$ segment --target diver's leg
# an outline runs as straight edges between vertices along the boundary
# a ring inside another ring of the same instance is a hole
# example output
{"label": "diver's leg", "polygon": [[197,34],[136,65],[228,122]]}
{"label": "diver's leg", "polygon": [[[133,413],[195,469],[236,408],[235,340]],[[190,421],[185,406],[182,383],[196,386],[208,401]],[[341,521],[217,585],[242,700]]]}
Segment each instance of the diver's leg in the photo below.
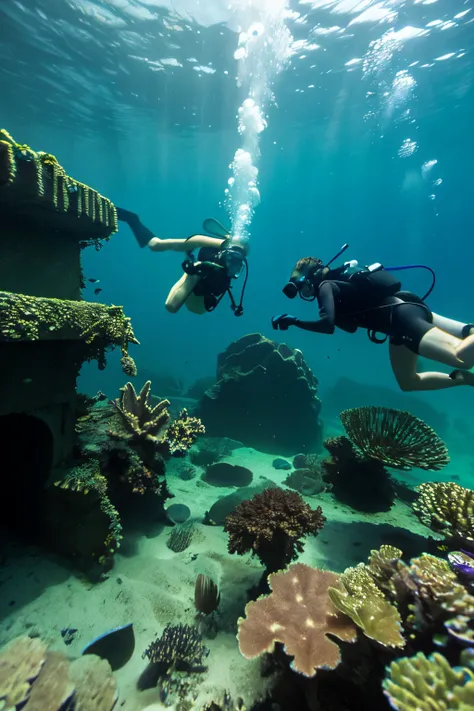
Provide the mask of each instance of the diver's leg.
{"label": "diver's leg", "polygon": [[432,312],[433,319],[432,323],[437,327],[458,338],[463,339],[474,333],[474,324],[467,323],[459,321],[433,313]]}
{"label": "diver's leg", "polygon": [[141,220],[137,214],[119,207],[116,207],[118,221],[126,222],[128,224],[140,247],[145,248],[154,237],[154,233],[142,224]]}
{"label": "diver's leg", "polygon": [[419,354],[426,358],[457,368],[468,370],[474,366],[474,334],[464,339],[460,339],[453,336],[446,332],[434,327],[427,332],[420,341],[419,348]]}
{"label": "diver's leg", "polygon": [[174,284],[169,293],[165,303],[165,308],[171,313],[176,313],[183,305],[199,281],[201,277],[197,275],[182,274],[184,275]]}
{"label": "diver's leg", "polygon": [[417,373],[418,354],[403,345],[396,345],[390,344],[389,349],[390,361],[393,373],[401,390],[406,392],[411,391],[423,391],[443,389],[461,385],[468,384],[461,379],[452,378],[447,374],[436,372],[427,372]]}

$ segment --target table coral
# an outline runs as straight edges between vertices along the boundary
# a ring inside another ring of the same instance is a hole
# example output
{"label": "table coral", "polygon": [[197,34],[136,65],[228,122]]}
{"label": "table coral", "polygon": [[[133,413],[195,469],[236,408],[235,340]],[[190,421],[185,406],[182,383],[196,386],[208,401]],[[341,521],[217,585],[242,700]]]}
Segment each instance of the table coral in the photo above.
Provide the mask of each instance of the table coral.
{"label": "table coral", "polygon": [[338,577],[335,573],[314,568],[298,563],[290,566],[287,570],[269,575],[270,594],[247,604],[245,611],[246,617],[238,620],[238,638],[240,651],[248,660],[274,650],[275,642],[283,643],[285,653],[294,658],[291,665],[296,672],[309,677],[314,676],[318,669],[335,669],[341,661],[340,648],[326,635],[331,635],[346,642],[355,642],[357,635],[356,627],[349,618],[335,608],[328,595],[328,589],[337,583]]}

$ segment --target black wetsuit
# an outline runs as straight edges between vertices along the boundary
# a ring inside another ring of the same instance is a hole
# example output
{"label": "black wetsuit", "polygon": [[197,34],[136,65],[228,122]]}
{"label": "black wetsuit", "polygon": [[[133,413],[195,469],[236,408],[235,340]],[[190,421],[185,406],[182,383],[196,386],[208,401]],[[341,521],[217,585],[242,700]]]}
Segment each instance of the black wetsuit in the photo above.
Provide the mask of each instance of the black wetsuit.
{"label": "black wetsuit", "polygon": [[317,299],[320,309],[320,320],[311,322],[297,321],[296,326],[305,330],[322,333],[333,333],[336,327],[349,332],[354,332],[359,328],[367,329],[374,339],[377,334],[385,334],[393,345],[404,345],[414,352],[418,354],[420,341],[426,333],[434,327],[432,313],[419,297],[408,292],[400,292],[400,284],[392,275],[384,270],[370,274],[360,272],[347,277],[342,268],[331,271],[320,285],[317,294]]}

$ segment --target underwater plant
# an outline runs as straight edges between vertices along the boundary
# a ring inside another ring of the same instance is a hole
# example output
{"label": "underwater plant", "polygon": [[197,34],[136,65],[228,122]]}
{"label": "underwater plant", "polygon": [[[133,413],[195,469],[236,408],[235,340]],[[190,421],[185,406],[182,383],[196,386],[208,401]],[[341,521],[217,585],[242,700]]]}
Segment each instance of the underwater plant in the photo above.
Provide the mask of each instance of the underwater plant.
{"label": "underwater plant", "polygon": [[258,557],[265,567],[265,575],[283,568],[293,561],[304,549],[302,538],[309,534],[317,534],[326,521],[319,506],[315,511],[307,505],[299,494],[293,491],[285,491],[279,488],[269,488],[238,505],[233,512],[226,517],[224,529],[229,535],[228,549],[230,553],[244,554],[249,552]]}

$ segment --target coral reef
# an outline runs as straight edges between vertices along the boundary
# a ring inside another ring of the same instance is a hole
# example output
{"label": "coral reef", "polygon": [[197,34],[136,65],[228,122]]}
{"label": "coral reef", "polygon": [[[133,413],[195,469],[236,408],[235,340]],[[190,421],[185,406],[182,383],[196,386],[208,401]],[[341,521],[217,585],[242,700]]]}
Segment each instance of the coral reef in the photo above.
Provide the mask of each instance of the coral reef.
{"label": "coral reef", "polygon": [[125,317],[121,306],[109,306],[93,303],[44,298],[0,291],[0,340],[6,342],[62,341],[67,340],[77,341],[76,356],[79,362],[96,359],[101,370],[105,367],[105,353],[110,346],[120,346],[122,353],[122,363],[124,370],[136,372],[133,360],[128,354],[128,343],[137,344],[129,318]]}
{"label": "coral reef", "polygon": [[452,668],[443,655],[434,653],[429,659],[421,652],[412,657],[396,660],[390,665],[387,677],[383,684],[384,690],[392,708],[398,711],[453,711],[470,711],[474,706],[474,674],[469,668]]}
{"label": "coral reef", "polygon": [[274,572],[286,566],[298,556],[303,550],[302,538],[309,534],[317,534],[326,520],[320,507],[313,511],[296,492],[284,491],[278,488],[270,488],[241,503],[226,519],[224,529],[229,535],[228,549],[230,553],[244,554],[250,552],[258,557],[266,569],[266,573]]}
{"label": "coral reef", "polygon": [[338,577],[335,573],[315,569],[299,563],[290,566],[287,570],[271,574],[268,579],[272,594],[248,603],[245,610],[246,618],[240,618],[238,636],[240,651],[248,660],[274,650],[276,641],[283,644],[285,653],[293,658],[291,665],[295,671],[309,677],[314,676],[318,669],[335,669],[342,659],[338,645],[327,637],[328,634],[346,642],[354,642],[357,637],[356,627],[349,618],[339,612],[333,605],[327,591],[337,583]]}
{"label": "coral reef", "polygon": [[322,462],[323,481],[330,486],[333,494],[341,502],[355,509],[368,512],[375,512],[386,511],[390,509],[395,499],[395,491],[392,481],[388,472],[379,460],[368,458],[357,452],[353,445],[345,436],[326,439],[323,444],[331,456]]}
{"label": "coral reef", "polygon": [[444,535],[450,545],[454,547],[460,546],[474,551],[474,491],[463,487],[453,482],[422,483],[418,488],[419,494],[418,500],[413,504],[413,509],[421,521],[431,529]]}
{"label": "coral reef", "polygon": [[14,711],[24,707],[38,711],[60,711],[66,707],[84,711],[111,711],[115,706],[117,699],[116,683],[108,662],[92,655],[71,661],[62,653],[49,650],[41,640],[27,637],[18,637],[0,650],[0,708],[10,711]]}
{"label": "coral reef", "polygon": [[342,411],[340,417],[349,438],[365,457],[379,461],[385,465],[396,469],[409,470],[414,467],[434,471],[441,469],[450,461],[446,446],[434,431],[421,420],[408,412],[383,407],[360,407]]}
{"label": "coral reef", "polygon": [[202,419],[209,434],[215,436],[229,436],[259,450],[284,455],[307,449],[313,450],[321,445],[320,402],[317,397],[318,382],[299,351],[267,339],[257,332],[245,336],[232,343],[218,358],[216,383],[201,398],[196,414]]}

